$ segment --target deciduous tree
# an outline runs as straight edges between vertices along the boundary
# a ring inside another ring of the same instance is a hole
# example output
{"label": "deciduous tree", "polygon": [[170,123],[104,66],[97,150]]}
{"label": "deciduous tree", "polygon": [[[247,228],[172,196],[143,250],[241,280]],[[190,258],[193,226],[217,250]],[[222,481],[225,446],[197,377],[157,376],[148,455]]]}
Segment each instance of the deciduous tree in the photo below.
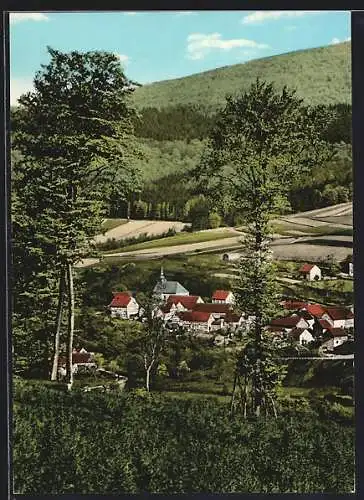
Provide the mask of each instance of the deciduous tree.
{"label": "deciduous tree", "polygon": [[322,138],[322,131],[327,125],[329,116],[323,107],[310,108],[294,92],[285,87],[278,92],[272,84],[257,80],[248,91],[235,97],[228,97],[225,108],[221,112],[211,135],[208,147],[195,174],[200,181],[201,189],[219,206],[225,208],[228,204],[243,216],[248,233],[242,242],[247,259],[242,259],[240,265],[240,279],[236,288],[237,302],[243,312],[254,317],[254,340],[256,357],[251,381],[255,395],[251,409],[258,416],[264,399],[264,373],[262,369],[263,349],[262,334],[277,302],[277,290],[275,285],[274,270],[269,245],[271,238],[271,221],[278,214],[287,208],[287,195],[293,180],[329,158],[331,154],[330,149]]}

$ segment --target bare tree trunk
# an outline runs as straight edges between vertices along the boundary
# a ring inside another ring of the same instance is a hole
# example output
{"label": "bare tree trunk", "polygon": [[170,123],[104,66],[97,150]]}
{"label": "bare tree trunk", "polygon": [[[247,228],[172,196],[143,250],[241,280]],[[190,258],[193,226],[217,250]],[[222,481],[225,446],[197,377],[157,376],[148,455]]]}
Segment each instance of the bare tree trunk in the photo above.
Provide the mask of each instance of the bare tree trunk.
{"label": "bare tree trunk", "polygon": [[243,409],[244,417],[246,420],[247,414],[247,408],[248,390],[248,383],[247,376],[245,373],[245,379],[244,384],[245,382],[244,393],[244,407]]}
{"label": "bare tree trunk", "polygon": [[73,283],[72,264],[68,262],[67,267],[67,271],[68,305],[68,317],[67,340],[67,345],[66,378],[68,389],[71,390],[73,383],[72,357],[73,347],[74,323],[74,288]]}
{"label": "bare tree trunk", "polygon": [[236,388],[237,376],[238,378],[237,370],[235,373],[233,388],[231,402],[230,412],[232,413],[233,411],[234,403]]}
{"label": "bare tree trunk", "polygon": [[54,354],[52,371],[51,376],[51,381],[56,381],[58,372],[59,353],[60,339],[61,328],[62,318],[63,306],[65,291],[65,270],[62,265],[60,273],[59,286],[59,292],[57,309],[56,322],[56,328],[54,344]]}

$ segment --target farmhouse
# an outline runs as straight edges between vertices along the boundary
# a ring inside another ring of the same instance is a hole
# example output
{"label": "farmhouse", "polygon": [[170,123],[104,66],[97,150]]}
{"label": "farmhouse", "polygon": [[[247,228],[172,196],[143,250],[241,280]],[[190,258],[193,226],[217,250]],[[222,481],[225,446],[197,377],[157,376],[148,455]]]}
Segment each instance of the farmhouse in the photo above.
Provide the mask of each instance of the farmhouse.
{"label": "farmhouse", "polygon": [[160,317],[163,317],[165,321],[172,319],[177,312],[188,311],[192,311],[197,303],[204,303],[200,296],[192,296],[174,295],[170,295],[168,298],[166,303],[159,307],[156,314]]}
{"label": "farmhouse", "polygon": [[[87,370],[95,368],[96,370],[97,365],[93,358],[94,353],[88,351],[83,348],[79,349],[81,350],[73,349],[72,356],[72,372],[76,373],[82,370]],[[66,357],[59,357],[59,367],[58,371],[60,376],[66,376]]]}
{"label": "farmhouse", "polygon": [[193,310],[196,305],[200,303],[204,303],[203,299],[199,296],[191,295],[186,296],[184,295],[170,295],[167,300],[167,305],[175,305],[177,309],[177,310],[184,311],[189,311]]}
{"label": "farmhouse", "polygon": [[217,304],[233,304],[234,302],[234,296],[232,292],[231,291],[221,290],[217,290],[213,293],[212,298],[212,303]]}
{"label": "farmhouse", "polygon": [[211,330],[211,326],[214,321],[214,317],[211,313],[207,312],[199,311],[187,311],[178,313],[176,314],[179,318],[182,326],[188,327],[196,331],[205,331],[209,332]]}
{"label": "farmhouse", "polygon": [[163,300],[167,300],[170,295],[176,295],[189,296],[189,291],[185,288],[177,281],[170,281],[166,279],[164,275],[163,268],[161,268],[160,278],[154,288],[153,292],[154,296],[158,298]]}
{"label": "farmhouse", "polygon": [[303,318],[297,315],[292,316],[280,318],[279,318],[272,320],[270,324],[271,327],[277,327],[282,328],[283,331],[288,332],[294,329],[295,328],[308,328],[309,326],[307,321]]}
{"label": "farmhouse", "polygon": [[232,312],[232,305],[230,304],[225,304],[203,303],[204,304],[199,303],[201,304],[196,304],[194,308],[194,311],[199,312],[204,312],[209,313],[213,315],[216,320],[225,316],[229,313]]}
{"label": "farmhouse", "polygon": [[328,340],[325,341],[322,345],[322,347],[332,351],[334,348],[342,344],[348,340],[348,336],[346,332],[341,328],[332,328],[328,330],[327,329],[326,335],[328,336]]}
{"label": "farmhouse", "polygon": [[304,309],[309,312],[312,316],[318,319],[323,317],[323,316],[326,312],[326,308],[324,307],[319,304],[312,304],[308,303],[303,309]]}
{"label": "farmhouse", "polygon": [[131,292],[113,292],[114,297],[108,307],[109,307],[112,317],[118,317],[126,319],[137,316],[139,311],[139,305],[134,297],[133,297]]}
{"label": "farmhouse", "polygon": [[329,322],[334,328],[354,328],[354,315],[349,309],[337,307],[328,307],[326,311],[322,318]]}
{"label": "farmhouse", "polygon": [[321,280],[322,276],[321,275],[321,269],[316,265],[312,264],[308,264],[306,263],[299,269],[299,273],[304,276],[304,278],[308,281]]}

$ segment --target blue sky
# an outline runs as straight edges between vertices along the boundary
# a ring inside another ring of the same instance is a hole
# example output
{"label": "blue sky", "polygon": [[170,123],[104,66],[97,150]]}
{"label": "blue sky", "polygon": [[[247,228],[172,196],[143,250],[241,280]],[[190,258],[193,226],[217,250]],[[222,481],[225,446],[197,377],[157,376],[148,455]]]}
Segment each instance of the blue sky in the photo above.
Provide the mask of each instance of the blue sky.
{"label": "blue sky", "polygon": [[250,60],[302,49],[323,46],[350,39],[350,13],[343,11],[242,11],[128,12],[100,12],[46,12],[10,14],[10,40],[11,102],[15,103],[18,96],[31,88],[34,75],[41,65],[48,62],[47,45],[62,51],[81,50],[107,50],[118,54],[128,77],[143,84],[168,79],[176,78],[218,67],[240,63]]}

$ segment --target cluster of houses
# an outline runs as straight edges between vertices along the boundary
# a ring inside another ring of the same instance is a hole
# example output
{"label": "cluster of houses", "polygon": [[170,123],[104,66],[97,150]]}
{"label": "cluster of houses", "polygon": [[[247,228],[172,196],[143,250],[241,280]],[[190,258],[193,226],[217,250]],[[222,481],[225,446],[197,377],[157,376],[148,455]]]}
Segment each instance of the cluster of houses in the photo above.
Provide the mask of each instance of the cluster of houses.
{"label": "cluster of houses", "polygon": [[[212,334],[219,331],[226,331],[233,332],[244,326],[248,326],[252,319],[236,313],[234,306],[234,294],[228,290],[216,290],[211,297],[211,302],[205,303],[201,296],[191,295],[187,289],[177,281],[170,281],[165,278],[162,267],[159,279],[154,288],[154,295],[159,304],[156,308],[155,314],[164,319],[167,325],[176,329],[182,327],[196,333]],[[317,340],[322,341],[322,347],[330,351],[350,339],[350,331],[354,326],[353,309],[341,307],[328,307],[307,302],[284,301],[280,304],[289,314],[272,320],[270,325],[266,327],[267,332],[271,333],[273,341],[287,340],[304,345]],[[109,307],[111,316],[127,319],[139,318],[140,306],[131,292],[115,292]],[[321,279],[321,271],[316,265],[304,264],[299,271],[309,280]]]}
{"label": "cluster of houses", "polygon": [[286,311],[291,314],[272,320],[266,330],[272,334],[272,339],[278,341],[286,339],[297,342],[302,345],[308,344],[316,340],[321,340],[323,350],[332,351],[337,347],[349,340],[351,336],[351,332],[354,327],[354,316],[352,308],[338,307],[328,307],[317,304],[295,301],[283,301],[281,304]]}
{"label": "cluster of houses", "polygon": [[[236,314],[234,307],[234,297],[232,291],[222,290],[216,290],[211,297],[211,302],[205,303],[201,297],[196,295],[190,295],[189,291],[177,281],[170,281],[166,279],[162,267],[160,277],[153,291],[156,301],[159,305],[156,308],[155,313],[157,317],[162,317],[168,325],[175,328],[182,327],[195,331],[207,333],[225,329],[234,330],[241,326],[244,320],[243,316]],[[140,306],[131,292],[114,292],[112,302],[108,305],[112,317],[117,317],[127,319],[137,318],[140,311]]]}

